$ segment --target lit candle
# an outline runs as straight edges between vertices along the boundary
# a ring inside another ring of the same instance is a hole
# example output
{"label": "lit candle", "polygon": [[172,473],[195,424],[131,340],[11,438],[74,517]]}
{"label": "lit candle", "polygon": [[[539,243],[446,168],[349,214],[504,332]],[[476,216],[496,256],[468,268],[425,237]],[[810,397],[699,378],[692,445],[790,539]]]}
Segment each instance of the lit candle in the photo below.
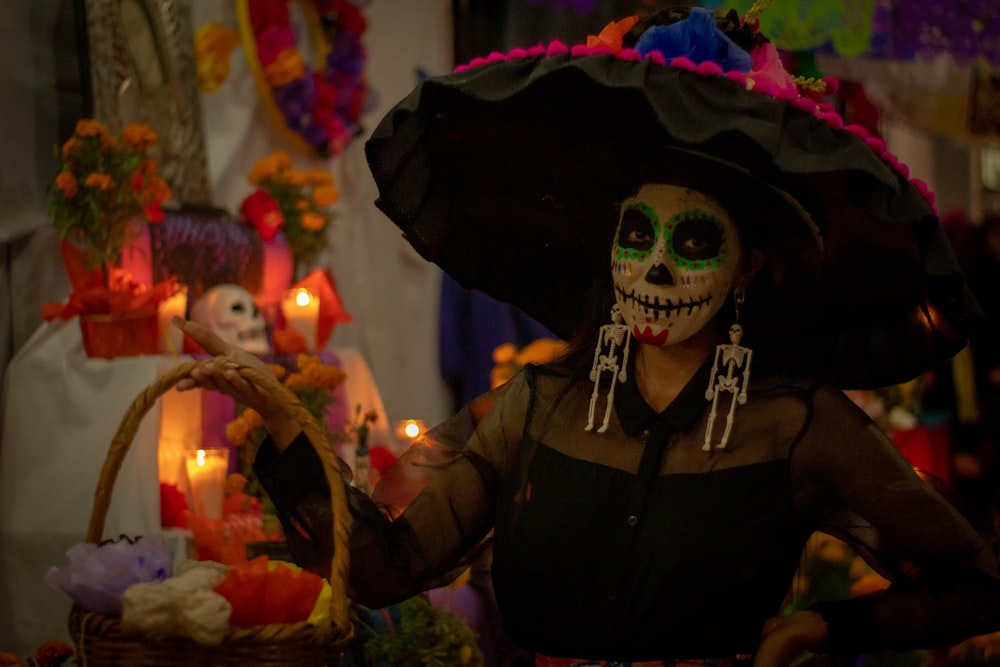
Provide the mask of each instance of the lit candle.
{"label": "lit candle", "polygon": [[409,446],[426,431],[426,425],[422,420],[416,419],[408,419],[397,422],[395,430],[395,434],[398,441],[404,448]]}
{"label": "lit candle", "polygon": [[177,356],[181,354],[183,343],[183,332],[171,324],[173,317],[178,316],[182,318],[186,316],[187,300],[187,285],[179,284],[175,293],[166,299],[160,302],[158,312],[160,332],[160,352]]}
{"label": "lit candle", "polygon": [[197,515],[221,520],[226,478],[228,473],[228,449],[218,449],[200,449],[188,452],[186,463],[188,478],[192,494],[193,510]]}
{"label": "lit candle", "polygon": [[288,326],[294,329],[303,335],[306,341],[306,347],[308,351],[315,351],[319,310],[319,299],[305,288],[297,288],[289,291],[282,301],[281,305],[283,314]]}

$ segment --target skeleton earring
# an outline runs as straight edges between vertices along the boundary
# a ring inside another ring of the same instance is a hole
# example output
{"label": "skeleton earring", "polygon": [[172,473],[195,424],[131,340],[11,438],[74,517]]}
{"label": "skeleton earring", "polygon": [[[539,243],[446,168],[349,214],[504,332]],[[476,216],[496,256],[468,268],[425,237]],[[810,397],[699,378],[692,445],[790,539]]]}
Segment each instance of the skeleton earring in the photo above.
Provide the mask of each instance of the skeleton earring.
{"label": "skeleton earring", "polygon": [[[593,430],[595,409],[599,393],[601,375],[605,371],[612,371],[611,383],[606,400],[606,406],[602,425],[596,431],[600,433],[605,432],[608,427],[617,382],[625,382],[627,375],[626,371],[628,360],[631,335],[622,317],[620,306],[616,303],[611,310],[612,323],[601,327],[595,351],[593,365],[589,374],[594,386],[589,407],[586,431]],[[623,357],[620,365],[618,359],[618,350],[623,349]],[[606,354],[602,353],[606,347]]]}
{"label": "skeleton earring", "polygon": [[734,291],[735,321],[729,328],[730,344],[721,344],[716,347],[715,357],[709,386],[705,394],[706,399],[712,401],[703,447],[704,452],[712,448],[712,432],[717,415],[720,392],[727,392],[731,395],[725,429],[716,448],[725,448],[732,428],[736,404],[744,405],[747,401],[747,388],[749,383],[752,352],[749,348],[740,345],[744,329],[739,323],[740,306],[745,302],[745,289],[738,285]]}

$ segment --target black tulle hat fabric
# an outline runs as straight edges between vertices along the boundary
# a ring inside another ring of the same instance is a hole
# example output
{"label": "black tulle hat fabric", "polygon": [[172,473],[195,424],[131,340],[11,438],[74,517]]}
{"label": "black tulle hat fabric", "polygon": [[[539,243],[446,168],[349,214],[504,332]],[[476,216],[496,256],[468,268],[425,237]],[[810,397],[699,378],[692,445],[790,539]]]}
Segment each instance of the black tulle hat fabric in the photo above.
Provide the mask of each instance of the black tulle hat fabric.
{"label": "black tulle hat fabric", "polygon": [[906,381],[960,351],[979,314],[924,191],[861,137],[768,93],[750,91],[737,80],[644,59],[632,62],[611,54],[581,55],[565,53],[503,58],[425,81],[386,115],[365,146],[379,194],[376,202],[418,252],[465,286],[517,305],[559,335],[568,337],[595,294],[596,277],[606,274],[618,203],[645,181],[675,182],[695,187],[723,200],[747,234],[767,254],[776,312],[795,322],[796,335],[810,335],[817,368],[842,387],[876,387]]}

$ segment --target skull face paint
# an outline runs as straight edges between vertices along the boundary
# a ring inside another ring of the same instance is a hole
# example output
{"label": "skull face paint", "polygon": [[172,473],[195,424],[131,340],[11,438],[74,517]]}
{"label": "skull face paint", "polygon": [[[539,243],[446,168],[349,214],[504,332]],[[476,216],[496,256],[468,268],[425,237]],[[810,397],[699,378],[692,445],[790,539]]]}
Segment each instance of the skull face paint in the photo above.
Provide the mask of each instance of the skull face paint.
{"label": "skull face paint", "polygon": [[717,201],[705,194],[679,186],[663,184],[645,184],[634,197],[623,204],[611,256],[612,275],[616,297],[625,322],[640,342],[660,346],[675,344],[688,339],[704,327],[721,308],[733,285],[740,260],[741,246],[734,221]]}

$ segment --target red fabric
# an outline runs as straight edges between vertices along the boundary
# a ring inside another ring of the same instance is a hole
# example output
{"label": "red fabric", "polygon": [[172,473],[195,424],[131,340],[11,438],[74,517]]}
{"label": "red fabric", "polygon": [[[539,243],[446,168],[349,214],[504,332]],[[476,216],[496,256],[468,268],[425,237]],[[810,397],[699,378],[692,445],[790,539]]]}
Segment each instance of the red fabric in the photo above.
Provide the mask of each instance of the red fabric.
{"label": "red fabric", "polygon": [[90,270],[86,268],[82,251],[71,243],[62,242],[61,252],[73,290],[66,303],[42,303],[42,317],[47,321],[57,318],[67,319],[83,315],[118,315],[146,311],[156,312],[160,302],[172,296],[177,288],[176,275],[148,288],[134,281],[131,273],[118,267],[109,266],[107,286],[100,267]]}

